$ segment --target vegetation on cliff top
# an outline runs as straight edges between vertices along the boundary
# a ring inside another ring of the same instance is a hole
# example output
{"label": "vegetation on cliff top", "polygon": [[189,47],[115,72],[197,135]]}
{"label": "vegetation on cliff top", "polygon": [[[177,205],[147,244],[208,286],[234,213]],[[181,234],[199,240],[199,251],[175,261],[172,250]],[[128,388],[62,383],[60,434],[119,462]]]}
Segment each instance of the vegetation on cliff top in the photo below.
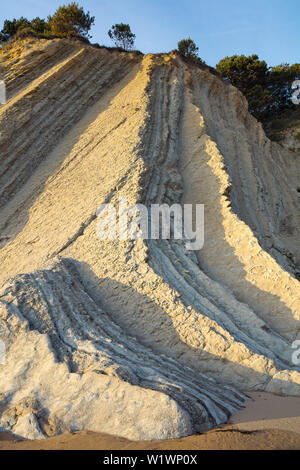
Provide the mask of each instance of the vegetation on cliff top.
{"label": "vegetation on cliff top", "polygon": [[[230,82],[242,92],[248,101],[250,112],[263,123],[268,135],[278,141],[280,140],[281,131],[299,121],[300,117],[300,106],[295,106],[291,100],[293,80],[300,79],[300,63],[291,65],[286,63],[270,68],[264,60],[260,60],[257,54],[248,56],[242,55],[235,55],[221,59],[216,66],[216,70],[223,79]],[[52,16],[48,15],[47,20],[37,17],[31,20],[23,17],[11,20],[5,20],[0,35],[0,43],[6,43],[15,38],[23,38],[29,36],[45,38],[63,37],[80,39],[88,42],[89,33],[95,21],[93,17],[75,2],[60,6]],[[118,23],[109,28],[108,35],[117,47],[125,51],[129,51],[133,49],[136,35],[132,32],[129,24]],[[206,66],[205,62],[197,55],[199,49],[193,40],[189,37],[179,41],[177,50],[184,60],[202,66]]]}
{"label": "vegetation on cliff top", "polygon": [[60,6],[56,11],[53,16],[48,16],[47,20],[38,17],[31,20],[21,17],[20,19],[6,20],[0,33],[0,42],[4,42],[13,39],[16,35],[29,34],[37,35],[39,37],[75,37],[88,38],[90,29],[94,23],[95,19],[89,12],[85,12],[75,1],[67,5]]}

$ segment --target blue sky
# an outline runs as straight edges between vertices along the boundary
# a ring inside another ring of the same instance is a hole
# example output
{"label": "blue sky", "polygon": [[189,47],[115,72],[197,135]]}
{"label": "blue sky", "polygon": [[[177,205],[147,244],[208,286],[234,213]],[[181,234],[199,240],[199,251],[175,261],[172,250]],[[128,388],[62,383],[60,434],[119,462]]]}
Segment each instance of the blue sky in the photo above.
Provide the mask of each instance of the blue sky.
{"label": "blue sky", "polygon": [[[210,65],[214,66],[222,58],[228,55],[256,53],[270,65],[275,65],[285,62],[293,63],[300,62],[300,0],[155,0],[78,0],[78,3],[96,17],[92,33],[92,42],[108,45],[112,45],[107,33],[112,24],[120,22],[129,23],[136,36],[136,48],[145,53],[169,51],[177,47],[177,42],[184,37],[190,36],[199,47],[199,55]],[[44,18],[49,14],[53,14],[58,6],[68,2],[68,0],[14,0],[10,2],[2,0],[0,15],[1,29],[4,20],[24,16],[30,19],[37,16]]]}

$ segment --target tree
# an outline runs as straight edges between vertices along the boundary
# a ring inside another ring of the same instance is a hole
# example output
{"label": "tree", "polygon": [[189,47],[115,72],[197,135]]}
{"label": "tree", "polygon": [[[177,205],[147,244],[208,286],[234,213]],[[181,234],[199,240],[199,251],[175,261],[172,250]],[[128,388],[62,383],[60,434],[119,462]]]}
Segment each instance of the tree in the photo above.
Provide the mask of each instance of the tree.
{"label": "tree", "polygon": [[278,66],[269,68],[265,61],[260,60],[256,54],[247,57],[243,55],[236,55],[222,59],[215,67],[222,77],[228,80],[242,92],[248,100],[249,110],[254,116],[263,121],[283,111],[293,107],[291,100],[291,96],[292,92],[291,87],[293,81],[300,77],[300,64],[288,65],[290,64],[282,64]]}
{"label": "tree", "polygon": [[116,24],[112,26],[112,27],[108,32],[109,38],[114,42],[117,47],[120,47],[127,51],[132,49],[134,45],[134,41],[136,37],[136,35],[132,33],[129,24],[125,24],[121,23],[120,24]]}
{"label": "tree", "polygon": [[185,57],[192,58],[197,58],[198,56],[197,51],[198,53],[198,48],[193,40],[190,37],[186,39],[182,39],[182,40],[178,42],[178,50],[180,54],[181,55]]}
{"label": "tree", "polygon": [[300,79],[300,64],[296,64],[290,65],[286,63],[270,68],[268,80],[269,86],[277,111],[283,110],[289,108],[293,108],[293,104],[291,100],[292,92],[292,85],[295,80]]}
{"label": "tree", "polygon": [[180,55],[184,57],[193,61],[193,62],[205,65],[205,63],[198,55],[198,48],[193,40],[189,37],[178,42],[178,51]]}
{"label": "tree", "polygon": [[59,7],[53,16],[48,16],[48,20],[50,28],[50,31],[54,34],[70,35],[86,37],[91,37],[88,33],[94,23],[95,17],[90,16],[90,12],[84,13],[83,7],[79,7],[78,3],[74,2],[67,5]]}
{"label": "tree", "polygon": [[10,39],[18,33],[19,31],[24,30],[29,33],[35,33],[47,36],[51,35],[68,36],[76,36],[89,37],[88,33],[94,23],[94,17],[91,17],[89,12],[85,13],[82,7],[79,7],[75,1],[67,5],[59,7],[53,16],[48,16],[48,21],[37,17],[30,21],[23,17],[17,20],[15,18],[11,21],[5,20],[3,28],[0,34],[0,41],[4,42]]}
{"label": "tree", "polygon": [[257,55],[254,54],[250,56],[240,55],[234,55],[230,57],[226,57],[219,62],[216,66],[216,70],[226,79],[229,79],[232,84],[238,88],[245,94],[253,87],[257,85],[266,86],[267,82],[268,67],[265,61],[261,61]]}
{"label": "tree", "polygon": [[15,19],[15,17],[12,21],[8,20],[5,20],[4,23],[3,28],[0,33],[0,42],[4,42],[12,38],[19,30],[27,28],[31,26],[31,23],[26,18],[22,17],[19,20]]}
{"label": "tree", "polygon": [[240,55],[241,56],[235,55],[223,59],[216,65],[216,69],[222,77],[228,80],[244,94],[248,101],[249,107],[249,111],[259,119],[263,119],[269,111],[273,101],[271,92],[268,87],[268,78],[269,70],[265,61],[259,60],[259,57],[255,54],[250,56]]}
{"label": "tree", "polygon": [[37,33],[43,33],[48,30],[49,26],[49,25],[45,20],[38,17],[37,17],[30,21],[30,26],[33,31]]}
{"label": "tree", "polygon": [[19,31],[24,30],[31,32],[40,33],[44,33],[48,27],[48,23],[43,19],[37,17],[30,21],[22,16],[19,20],[14,19],[11,21],[5,20],[3,28],[0,34],[0,41],[4,42],[10,39],[16,35]]}

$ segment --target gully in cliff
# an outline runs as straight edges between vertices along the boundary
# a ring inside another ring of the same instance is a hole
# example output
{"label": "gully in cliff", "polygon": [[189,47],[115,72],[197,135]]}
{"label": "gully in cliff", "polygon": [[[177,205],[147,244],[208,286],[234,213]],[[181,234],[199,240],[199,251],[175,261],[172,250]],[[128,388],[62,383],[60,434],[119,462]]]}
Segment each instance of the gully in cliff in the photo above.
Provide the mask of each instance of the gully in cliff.
{"label": "gully in cliff", "polygon": [[0,105],[6,104],[6,89],[5,82],[2,80],[0,80]]}

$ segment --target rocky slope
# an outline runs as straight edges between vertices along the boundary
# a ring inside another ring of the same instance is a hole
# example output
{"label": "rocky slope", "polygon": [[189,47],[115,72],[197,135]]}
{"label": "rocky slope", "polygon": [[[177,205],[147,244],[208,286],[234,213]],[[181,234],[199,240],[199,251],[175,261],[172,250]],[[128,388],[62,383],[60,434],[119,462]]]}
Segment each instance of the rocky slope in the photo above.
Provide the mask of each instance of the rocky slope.
{"label": "rocky slope", "polygon": [[[258,122],[248,114],[246,101],[238,91],[207,71],[185,63],[176,55],[138,55],[93,48],[79,42],[60,40],[25,40],[0,53],[3,79],[7,85],[8,102],[0,108],[0,240],[0,338],[6,345],[6,361],[0,368],[1,429],[29,438],[41,438],[66,431],[87,430],[117,434],[132,439],[156,439],[177,437],[208,429],[227,420],[229,415],[241,406],[248,390],[263,390],[286,395],[300,396],[300,369],[292,361],[292,343],[299,336],[299,230],[299,156],[268,140]],[[126,196],[129,203],[200,203],[205,205],[205,240],[203,249],[197,252],[187,251],[184,240],[100,240],[97,235],[97,208],[103,203],[118,204],[120,196]]]}

